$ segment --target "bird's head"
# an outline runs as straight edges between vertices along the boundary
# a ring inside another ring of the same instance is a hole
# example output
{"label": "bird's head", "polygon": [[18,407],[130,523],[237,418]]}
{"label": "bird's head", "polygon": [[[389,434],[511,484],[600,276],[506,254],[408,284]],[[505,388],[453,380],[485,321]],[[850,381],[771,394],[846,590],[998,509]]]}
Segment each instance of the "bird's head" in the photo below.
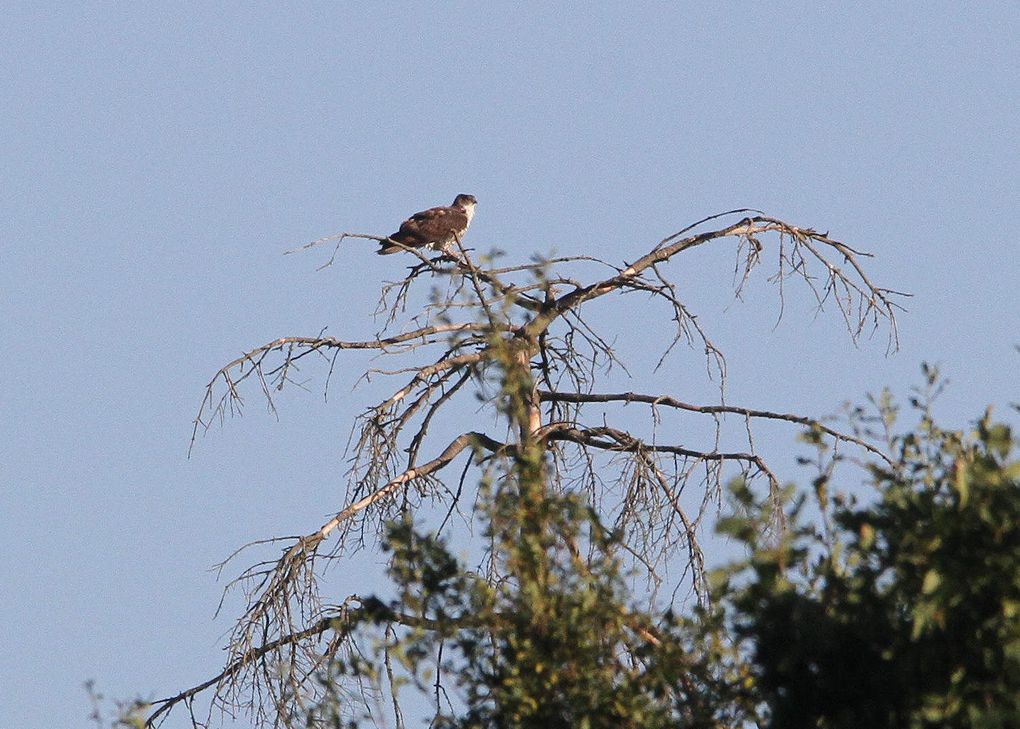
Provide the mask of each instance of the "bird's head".
{"label": "bird's head", "polygon": [[475,196],[468,194],[458,194],[453,203],[453,207],[458,207],[467,210],[473,209],[477,202]]}

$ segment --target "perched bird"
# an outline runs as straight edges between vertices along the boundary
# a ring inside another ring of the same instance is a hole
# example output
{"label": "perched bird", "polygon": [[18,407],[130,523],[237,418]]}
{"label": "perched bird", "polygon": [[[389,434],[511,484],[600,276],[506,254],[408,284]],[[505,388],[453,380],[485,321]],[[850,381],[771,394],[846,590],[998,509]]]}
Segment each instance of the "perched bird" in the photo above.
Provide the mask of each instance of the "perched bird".
{"label": "perched bird", "polygon": [[398,252],[403,249],[397,243],[413,248],[424,248],[448,253],[458,240],[462,239],[473,217],[476,204],[475,196],[467,194],[458,194],[450,207],[435,207],[416,213],[402,223],[398,231],[389,236],[387,240],[381,241],[380,255],[386,255]]}

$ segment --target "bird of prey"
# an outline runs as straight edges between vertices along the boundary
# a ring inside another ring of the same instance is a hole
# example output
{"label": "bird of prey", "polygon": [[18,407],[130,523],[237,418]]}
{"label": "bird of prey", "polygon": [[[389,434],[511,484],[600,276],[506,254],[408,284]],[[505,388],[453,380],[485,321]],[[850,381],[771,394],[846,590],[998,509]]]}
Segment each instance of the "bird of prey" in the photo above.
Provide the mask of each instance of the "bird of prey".
{"label": "bird of prey", "polygon": [[462,239],[473,217],[476,204],[475,196],[467,194],[458,194],[450,207],[435,207],[416,213],[402,223],[398,231],[389,236],[387,240],[380,241],[381,247],[377,254],[386,255],[404,250],[399,243],[406,247],[436,250],[448,253],[458,240]]}

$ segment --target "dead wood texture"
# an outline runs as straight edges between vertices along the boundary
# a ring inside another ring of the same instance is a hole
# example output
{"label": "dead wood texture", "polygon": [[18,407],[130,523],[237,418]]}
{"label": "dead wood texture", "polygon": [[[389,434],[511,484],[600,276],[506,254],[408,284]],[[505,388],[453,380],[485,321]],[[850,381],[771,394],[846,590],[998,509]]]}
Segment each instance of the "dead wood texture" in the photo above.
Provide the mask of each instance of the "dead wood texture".
{"label": "dead wood texture", "polygon": [[[212,710],[244,715],[257,726],[290,726],[295,719],[287,708],[315,698],[315,672],[340,651],[356,650],[345,627],[360,604],[356,592],[341,598],[320,593],[323,565],[345,557],[372,541],[380,521],[426,499],[440,503],[447,516],[472,510],[469,467],[485,470],[512,456],[525,436],[543,444],[550,466],[551,487],[583,492],[602,517],[625,535],[625,548],[650,579],[655,597],[664,580],[674,599],[682,582],[706,600],[699,526],[726,479],[739,476],[775,494],[780,480],[753,443],[753,424],[770,421],[810,430],[835,446],[885,456],[862,437],[811,417],[724,402],[689,403],[676,392],[605,392],[599,388],[608,369],[622,362],[590,312],[592,302],[610,295],[640,293],[650,298],[672,323],[652,345],[666,355],[679,343],[703,350],[711,373],[724,382],[727,362],[680,294],[670,272],[685,252],[707,244],[729,245],[736,253],[735,293],[739,296],[755,270],[763,266],[778,291],[780,311],[790,282],[799,282],[818,306],[835,308],[853,341],[882,328],[890,351],[897,347],[897,292],[873,284],[862,264],[867,255],[812,229],[797,227],[751,210],[724,213],[736,221],[709,231],[695,231],[724,217],[714,215],[660,241],[631,263],[611,263],[589,256],[562,257],[504,266],[471,255],[464,247],[434,259],[409,248],[407,276],[382,286],[378,315],[384,325],[376,338],[350,342],[332,337],[285,336],[256,347],[223,366],[209,382],[195,422],[192,444],[214,422],[239,411],[252,390],[274,409],[277,394],[309,360],[322,360],[326,382],[345,350],[373,350],[394,367],[368,370],[362,376],[396,381],[388,396],[366,409],[356,422],[348,452],[347,498],[324,523],[284,543],[283,550],[240,571],[226,588],[242,590],[245,607],[228,636],[225,667],[210,679],[155,703],[148,724],[155,727],[175,709],[187,710],[194,726],[207,725]],[[485,428],[498,420],[497,352],[511,351],[532,370],[536,385],[531,403],[530,434]],[[655,422],[667,410],[705,418],[716,436],[699,445],[688,434],[660,428],[648,438],[613,420],[626,408],[644,407]],[[433,433],[438,422],[459,422],[451,413],[475,412],[474,426],[451,438]],[[744,435],[742,448],[720,448],[721,430],[731,420]],[[428,628],[425,616],[393,616],[394,622]],[[428,285],[441,293],[418,305],[415,292]],[[342,234],[309,245],[360,238],[380,240],[377,236]],[[671,561],[684,569],[670,580],[659,573]],[[247,546],[276,549],[277,538]],[[195,713],[196,701],[206,695],[203,712]],[[464,399],[474,403],[471,411],[455,404]]]}

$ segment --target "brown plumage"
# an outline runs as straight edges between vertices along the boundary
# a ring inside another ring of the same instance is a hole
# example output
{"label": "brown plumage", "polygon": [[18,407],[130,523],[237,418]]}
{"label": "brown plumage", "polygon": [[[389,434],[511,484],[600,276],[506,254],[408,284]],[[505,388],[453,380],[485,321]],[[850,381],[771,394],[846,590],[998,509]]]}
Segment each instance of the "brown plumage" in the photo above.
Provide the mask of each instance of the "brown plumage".
{"label": "brown plumage", "polygon": [[473,217],[476,200],[473,195],[459,194],[450,207],[435,207],[416,213],[402,223],[398,231],[381,242],[380,255],[386,255],[404,250],[401,245],[413,248],[423,248],[447,252],[459,238],[461,241]]}

